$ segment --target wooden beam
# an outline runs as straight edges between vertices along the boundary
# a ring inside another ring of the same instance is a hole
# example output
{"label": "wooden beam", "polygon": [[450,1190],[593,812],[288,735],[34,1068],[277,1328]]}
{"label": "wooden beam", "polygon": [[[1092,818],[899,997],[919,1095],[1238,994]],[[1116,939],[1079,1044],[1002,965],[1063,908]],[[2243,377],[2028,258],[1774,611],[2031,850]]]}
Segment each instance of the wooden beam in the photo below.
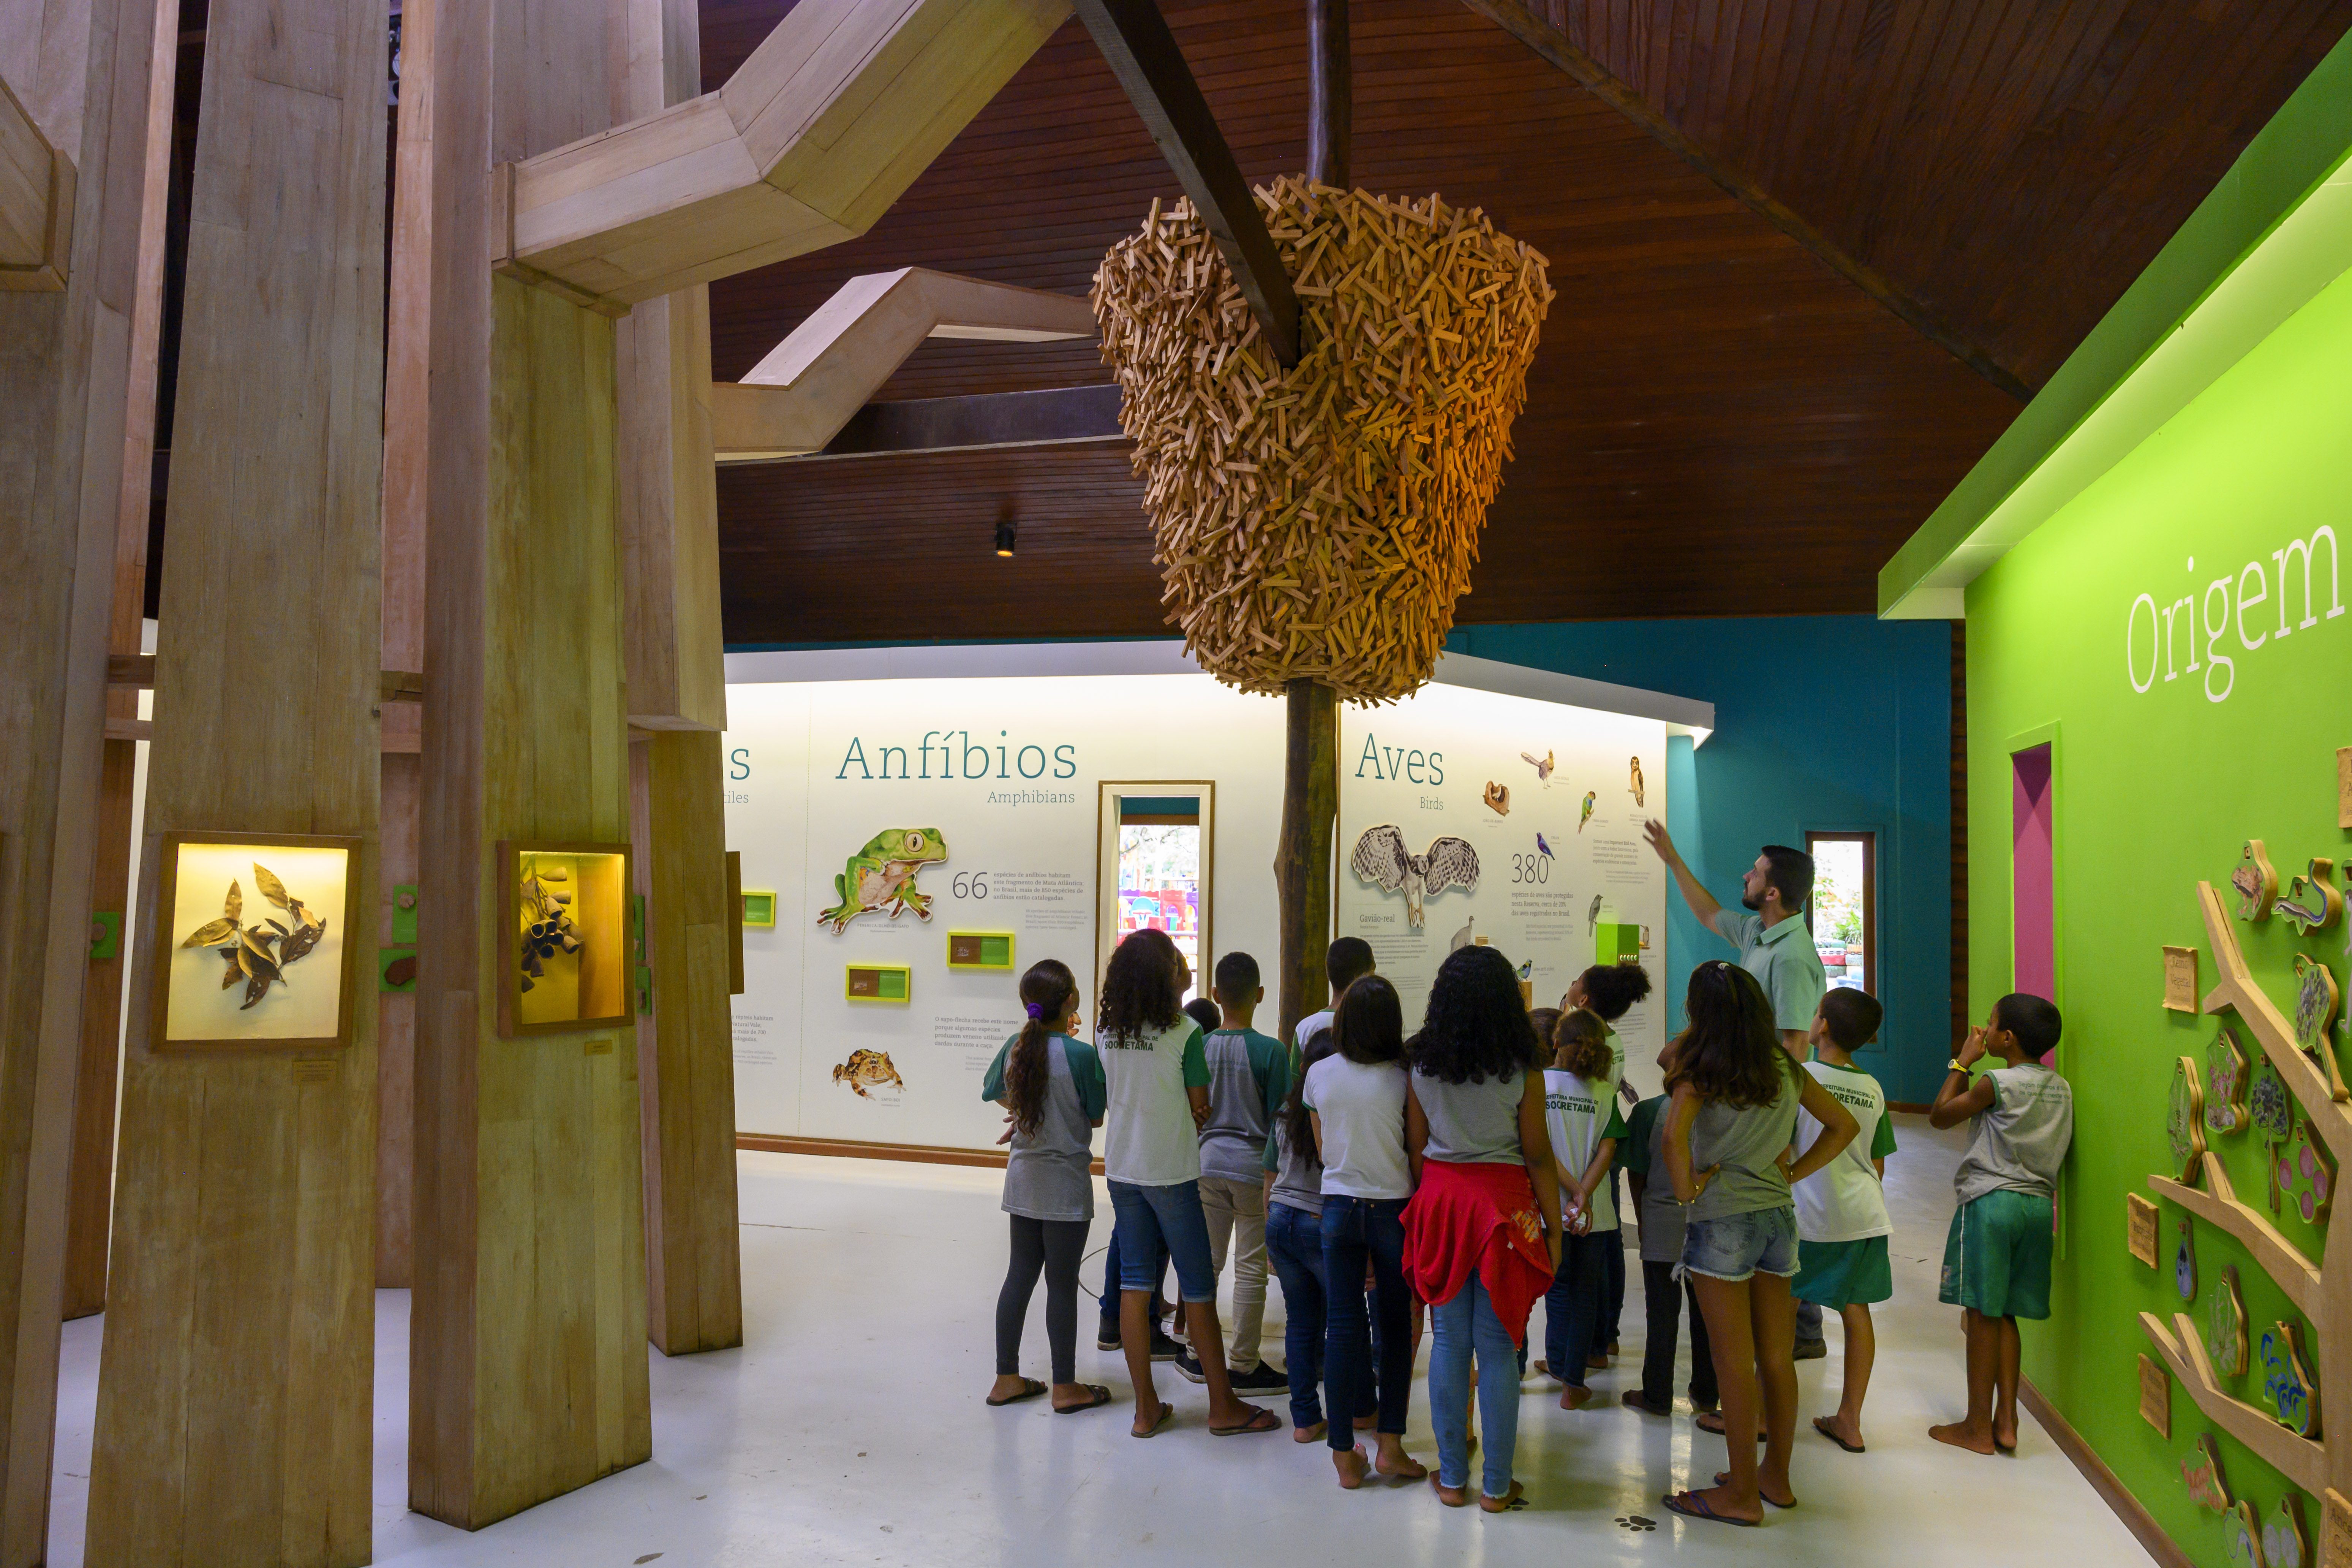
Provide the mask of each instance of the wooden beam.
{"label": "wooden beam", "polygon": [[[822,449],[783,460],[804,462],[911,453],[1108,442],[1126,439],[1118,420],[1119,393],[1113,384],[1067,388],[872,403],[856,411]],[[759,402],[770,394],[734,384],[718,384],[711,389],[719,462],[779,460],[758,453],[770,434]]]}
{"label": "wooden beam", "polygon": [[1308,0],[1309,100],[1307,174],[1311,180],[1343,188],[1352,185],[1352,87],[1349,0]]}
{"label": "wooden beam", "polygon": [[1076,8],[1212,235],[1282,365],[1296,364],[1299,352],[1297,300],[1254,197],[1155,0],[1076,0]]}
{"label": "wooden beam", "polygon": [[89,963],[91,871],[100,827],[108,655],[124,432],[134,425],[136,318],[154,57],[170,49],[154,5],[123,0],[13,10],[0,35],[0,68],[43,129],[43,139],[79,167],[63,290],[0,291],[0,573],[8,610],[0,619],[0,1568],[25,1568],[47,1560],[59,1321],[66,1266],[74,1110]]}
{"label": "wooden beam", "polygon": [[36,120],[4,79],[0,80],[0,290],[56,291],[64,289],[68,264],[75,201],[75,166],[64,151],[51,146]]}
{"label": "wooden beam", "polygon": [[852,279],[725,393],[713,387],[714,452],[719,461],[748,461],[804,455],[823,451],[913,351],[929,337],[1038,342],[1091,337],[1097,330],[1092,307],[1083,299],[910,268]]}
{"label": "wooden beam", "polygon": [[2031,399],[2034,389],[1887,278],[1853,256],[1756,184],[1752,178],[1687,137],[1665,114],[1522,0],[1462,0],[1469,9],[1491,20],[1578,81],[1585,89],[1811,253],[1824,264],[1988,381],[2021,403]]}
{"label": "wooden beam", "polygon": [[[348,1043],[296,1058],[268,1046],[199,1053],[155,1051],[156,973],[180,949],[157,919],[162,835],[181,831],[356,837],[341,930],[363,931],[375,896],[379,780],[378,572],[386,139],[383,10],[370,0],[320,0],[293,28],[275,0],[213,0],[195,166],[165,561],[127,1050],[110,1280],[90,1475],[88,1558],[94,1563],[269,1563],[320,1568],[367,1562],[371,1553],[374,1321],[373,1284],[376,990],[359,965],[345,973]],[[300,648],[257,700],[249,672],[259,646]],[[335,608],[278,634],[296,605]],[[292,985],[328,984],[320,970]]]}
{"label": "wooden beam", "polygon": [[618,316],[634,303],[830,246],[865,232],[1070,14],[1066,0],[809,0],[793,7],[722,89],[501,167],[487,253],[501,269],[555,290],[575,302]]}
{"label": "wooden beam", "polygon": [[2177,1315],[2169,1326],[2151,1311],[2139,1313],[2141,1328],[2159,1356],[2204,1415],[2291,1482],[2316,1495],[2326,1489],[2331,1478],[2326,1447],[2281,1426],[2273,1413],[2235,1397],[2225,1390],[2217,1377],[2197,1324],[2186,1313]]}

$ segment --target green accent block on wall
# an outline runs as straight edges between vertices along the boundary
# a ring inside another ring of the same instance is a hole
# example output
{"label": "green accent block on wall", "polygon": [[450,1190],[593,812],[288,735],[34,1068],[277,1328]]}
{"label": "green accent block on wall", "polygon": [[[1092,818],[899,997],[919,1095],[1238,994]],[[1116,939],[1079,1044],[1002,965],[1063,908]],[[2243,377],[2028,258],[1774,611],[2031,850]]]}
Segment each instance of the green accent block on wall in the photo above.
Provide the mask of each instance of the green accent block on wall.
{"label": "green accent block on wall", "polygon": [[1603,922],[1597,927],[1595,962],[1603,965],[1638,963],[1640,951],[1640,928],[1636,923]]}
{"label": "green accent block on wall", "polygon": [[121,952],[121,939],[123,916],[121,911],[100,910],[91,912],[91,941],[89,957],[93,962],[118,958]]}
{"label": "green accent block on wall", "polygon": [[392,889],[392,941],[394,945],[413,948],[418,942],[417,921],[418,889],[415,885],[400,884]]}
{"label": "green accent block on wall", "polygon": [[908,966],[889,964],[852,964],[845,970],[845,996],[852,1002],[901,1004],[910,1001],[911,973]]}

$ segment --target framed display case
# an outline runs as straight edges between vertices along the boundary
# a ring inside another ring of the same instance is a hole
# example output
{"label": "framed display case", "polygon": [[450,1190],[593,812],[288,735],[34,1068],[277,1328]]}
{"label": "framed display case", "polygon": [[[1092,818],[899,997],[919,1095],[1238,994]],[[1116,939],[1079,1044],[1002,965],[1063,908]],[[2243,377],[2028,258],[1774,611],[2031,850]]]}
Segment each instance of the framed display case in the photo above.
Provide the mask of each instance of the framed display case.
{"label": "framed display case", "polygon": [[500,840],[497,847],[497,878],[500,893],[499,1023],[500,1036],[510,1037],[617,1026],[632,1022],[629,847],[623,843],[583,843]]}
{"label": "framed display case", "polygon": [[948,932],[947,965],[950,970],[1011,972],[1015,966],[1016,932],[996,931],[951,931]]}
{"label": "framed display case", "polygon": [[845,996],[848,1001],[868,1003],[908,1004],[911,996],[911,968],[908,964],[869,963],[845,966]]}
{"label": "framed display case", "polygon": [[359,875],[360,837],[193,832],[163,834],[155,904],[150,1041],[154,1051],[320,1049],[349,1044],[362,952],[374,947],[351,939],[351,894]]}
{"label": "framed display case", "polygon": [[776,922],[776,894],[772,890],[746,889],[740,893],[743,926],[751,928],[772,929]]}

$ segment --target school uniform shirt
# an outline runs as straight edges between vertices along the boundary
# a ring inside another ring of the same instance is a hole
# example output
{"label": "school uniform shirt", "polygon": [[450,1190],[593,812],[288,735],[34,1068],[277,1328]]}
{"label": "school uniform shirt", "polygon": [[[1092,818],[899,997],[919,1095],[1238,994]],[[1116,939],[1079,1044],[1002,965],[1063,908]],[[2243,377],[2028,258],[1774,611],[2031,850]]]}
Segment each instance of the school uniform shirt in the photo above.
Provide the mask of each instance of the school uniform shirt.
{"label": "school uniform shirt", "polygon": [[[1793,1185],[1801,1241],[1826,1243],[1850,1241],[1891,1235],[1892,1226],[1882,1184],[1873,1162],[1893,1153],[1895,1144],[1882,1085],[1865,1070],[1816,1060],[1804,1065],[1812,1077],[1853,1114],[1860,1131],[1827,1166]],[[1820,1134],[1823,1125],[1801,1108],[1793,1146],[1800,1156]]]}
{"label": "school uniform shirt", "polygon": [[1524,1096],[1523,1077],[1516,1070],[1507,1077],[1453,1084],[1417,1070],[1412,1079],[1412,1089],[1423,1109],[1429,1131],[1423,1158],[1454,1163],[1521,1163],[1524,1159],[1518,1123],[1518,1109]]}
{"label": "school uniform shirt", "polygon": [[1320,1189],[1323,1195],[1384,1200],[1410,1198],[1413,1189],[1404,1141],[1405,1070],[1401,1063],[1360,1065],[1335,1054],[1310,1066],[1303,1081],[1302,1100],[1319,1119],[1324,1163]]}
{"label": "school uniform shirt", "polygon": [[1220,1029],[1204,1036],[1204,1058],[1209,1072],[1210,1117],[1198,1134],[1202,1176],[1255,1183],[1262,1180],[1264,1157],[1279,1109],[1289,1089],[1288,1051],[1274,1037],[1247,1029]]}
{"label": "school uniform shirt", "polygon": [[1268,1204],[1291,1207],[1319,1217],[1323,1205],[1322,1183],[1324,1169],[1314,1150],[1311,1133],[1296,1148],[1289,1139],[1286,1120],[1277,1117],[1265,1160],[1264,1169],[1276,1176],[1268,1194]]}
{"label": "school uniform shirt", "polygon": [[[1063,1222],[1090,1220],[1094,1213],[1094,1191],[1090,1174],[1092,1122],[1106,1113],[1105,1079],[1099,1057],[1092,1045],[1057,1035],[1046,1040],[1047,1086],[1037,1127],[1032,1132],[1013,1131],[1003,1199],[1003,1211],[1036,1220]],[[1003,1100],[1009,1056],[1021,1037],[1017,1034],[1008,1039],[989,1066],[981,1092],[984,1102]]]}
{"label": "school uniform shirt", "polygon": [[1627,1121],[1627,1132],[1620,1146],[1619,1165],[1643,1179],[1644,1186],[1637,1208],[1640,1255],[1643,1262],[1679,1263],[1686,1230],[1685,1210],[1675,1199],[1664,1160],[1664,1142],[1668,1098],[1661,1094],[1638,1102]]}
{"label": "school uniform shirt", "polygon": [[1955,1173],[1956,1193],[1963,1205],[1991,1191],[2016,1190],[2041,1195],[2050,1195],[2071,1142],[2073,1110],[2071,1084],[2054,1070],[2032,1063],[1995,1068],[1984,1074],[1995,1083],[1994,1103],[1971,1120],[1971,1141]]}
{"label": "school uniform shirt", "polygon": [[1333,1009],[1327,1007],[1308,1016],[1297,1026],[1292,1045],[1302,1053],[1318,1031],[1331,1027],[1335,1015]]}
{"label": "school uniform shirt", "polygon": [[[1565,1070],[1549,1069],[1544,1072],[1546,1117],[1553,1159],[1563,1183],[1580,1180],[1602,1139],[1624,1140],[1628,1130],[1616,1103],[1613,1082],[1606,1079],[1590,1080]],[[1590,1198],[1590,1233],[1614,1232],[1619,1226],[1612,1179],[1605,1174]]]}
{"label": "school uniform shirt", "polygon": [[1788,917],[1768,930],[1760,914],[1735,909],[1719,909],[1711,924],[1717,931],[1739,950],[1739,963],[1759,982],[1770,1001],[1778,1030],[1808,1031],[1827,989],[1825,970],[1801,915]]}
{"label": "school uniform shirt", "polygon": [[1690,1222],[1701,1222],[1793,1206],[1786,1173],[1778,1161],[1793,1141],[1801,1095],[1795,1063],[1780,1055],[1776,1100],[1760,1107],[1736,1107],[1719,1100],[1701,1104],[1689,1132],[1693,1173],[1715,1167],[1715,1173],[1685,1215]]}
{"label": "school uniform shirt", "polygon": [[1187,1090],[1210,1085],[1202,1030],[1187,1016],[1155,1033],[1098,1036],[1097,1043],[1106,1079],[1105,1163],[1107,1179],[1140,1186],[1169,1186],[1197,1180],[1202,1173],[1201,1152]]}

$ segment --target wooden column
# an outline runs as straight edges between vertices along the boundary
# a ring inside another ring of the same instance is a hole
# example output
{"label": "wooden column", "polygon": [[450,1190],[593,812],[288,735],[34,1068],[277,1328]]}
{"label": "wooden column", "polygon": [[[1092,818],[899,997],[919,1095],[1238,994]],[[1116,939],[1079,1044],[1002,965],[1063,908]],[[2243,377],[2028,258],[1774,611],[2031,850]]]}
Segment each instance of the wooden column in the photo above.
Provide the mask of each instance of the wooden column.
{"label": "wooden column", "polygon": [[[347,890],[349,912],[371,910],[375,894],[378,809],[377,626],[384,225],[384,30],[380,5],[345,0],[291,14],[269,0],[214,0],[209,21],[189,247],[144,831],[110,1286],[90,1484],[88,1559],[92,1564],[358,1564],[371,1558],[375,992],[355,983],[350,1043],[338,1050],[152,1051],[151,973],[171,957],[152,920],[163,833],[205,830],[357,837],[362,845]],[[347,942],[368,929],[363,912],[345,924]]]}
{"label": "wooden column", "polygon": [[[386,341],[383,544],[382,658],[386,670],[421,671],[425,668],[425,514],[432,221],[432,110],[434,0],[403,0],[400,79],[395,117]],[[412,1283],[415,994],[381,993],[379,1016],[376,1285],[404,1289]],[[382,945],[394,945],[396,888],[416,885],[422,708],[406,702],[385,705],[383,713],[382,908],[374,932]]]}
{"label": "wooden column", "polygon": [[494,167],[602,130],[616,117],[607,65],[622,52],[613,14],[551,0],[437,0],[434,23],[428,531],[420,842],[421,899],[409,1490],[414,1510],[475,1529],[650,1456],[637,1057],[631,1027],[501,1038],[497,1030],[499,893],[494,849],[500,839],[616,842],[628,837],[628,760],[614,467],[614,322],[544,289],[491,272]]}
{"label": "wooden column", "polygon": [[102,762],[106,659],[124,445],[136,418],[135,329],[155,55],[169,51],[171,25],[152,5],[97,0],[86,5],[0,0],[0,78],[78,179],[57,210],[70,225],[53,234],[67,265],[37,292],[0,289],[0,581],[7,584],[7,613],[0,617],[0,1568],[28,1568],[46,1560],[73,1110],[88,954],[90,879]]}
{"label": "wooden column", "polygon": [[[115,939],[110,953],[90,957],[87,971],[72,1139],[63,1314],[69,1321],[103,1310],[112,1196],[116,1098],[121,1039],[121,1001],[131,942],[121,922],[126,911],[137,742],[127,738],[104,742],[90,889],[93,926],[110,914]],[[141,654],[151,502],[157,368],[176,44],[177,0],[158,0],[144,125],[145,160],[140,185],[136,289],[132,302],[109,645],[111,655]],[[138,719],[138,691],[125,687],[109,689],[106,714],[110,722]]]}
{"label": "wooden column", "polygon": [[[742,1336],[728,944],[729,924],[720,733],[726,722],[711,420],[708,288],[698,285],[636,306],[618,328],[620,518],[625,563],[627,683],[631,722],[646,733],[635,752],[633,830],[637,890],[646,895],[652,1009],[639,1022],[649,1340],[667,1355],[740,1345]],[[630,116],[651,113],[699,93],[698,19],[689,3],[636,0],[630,9],[632,45],[622,86]]]}
{"label": "wooden column", "polygon": [[[1332,689],[1306,679],[1286,684],[1287,731],[1283,813],[1276,862],[1279,920],[1282,1038],[1292,1041],[1298,1021],[1320,1008],[1329,997],[1326,957],[1331,933],[1333,845],[1339,806],[1338,701]],[[1308,0],[1309,84],[1309,179],[1345,188],[1351,183],[1351,87],[1348,0]]]}

